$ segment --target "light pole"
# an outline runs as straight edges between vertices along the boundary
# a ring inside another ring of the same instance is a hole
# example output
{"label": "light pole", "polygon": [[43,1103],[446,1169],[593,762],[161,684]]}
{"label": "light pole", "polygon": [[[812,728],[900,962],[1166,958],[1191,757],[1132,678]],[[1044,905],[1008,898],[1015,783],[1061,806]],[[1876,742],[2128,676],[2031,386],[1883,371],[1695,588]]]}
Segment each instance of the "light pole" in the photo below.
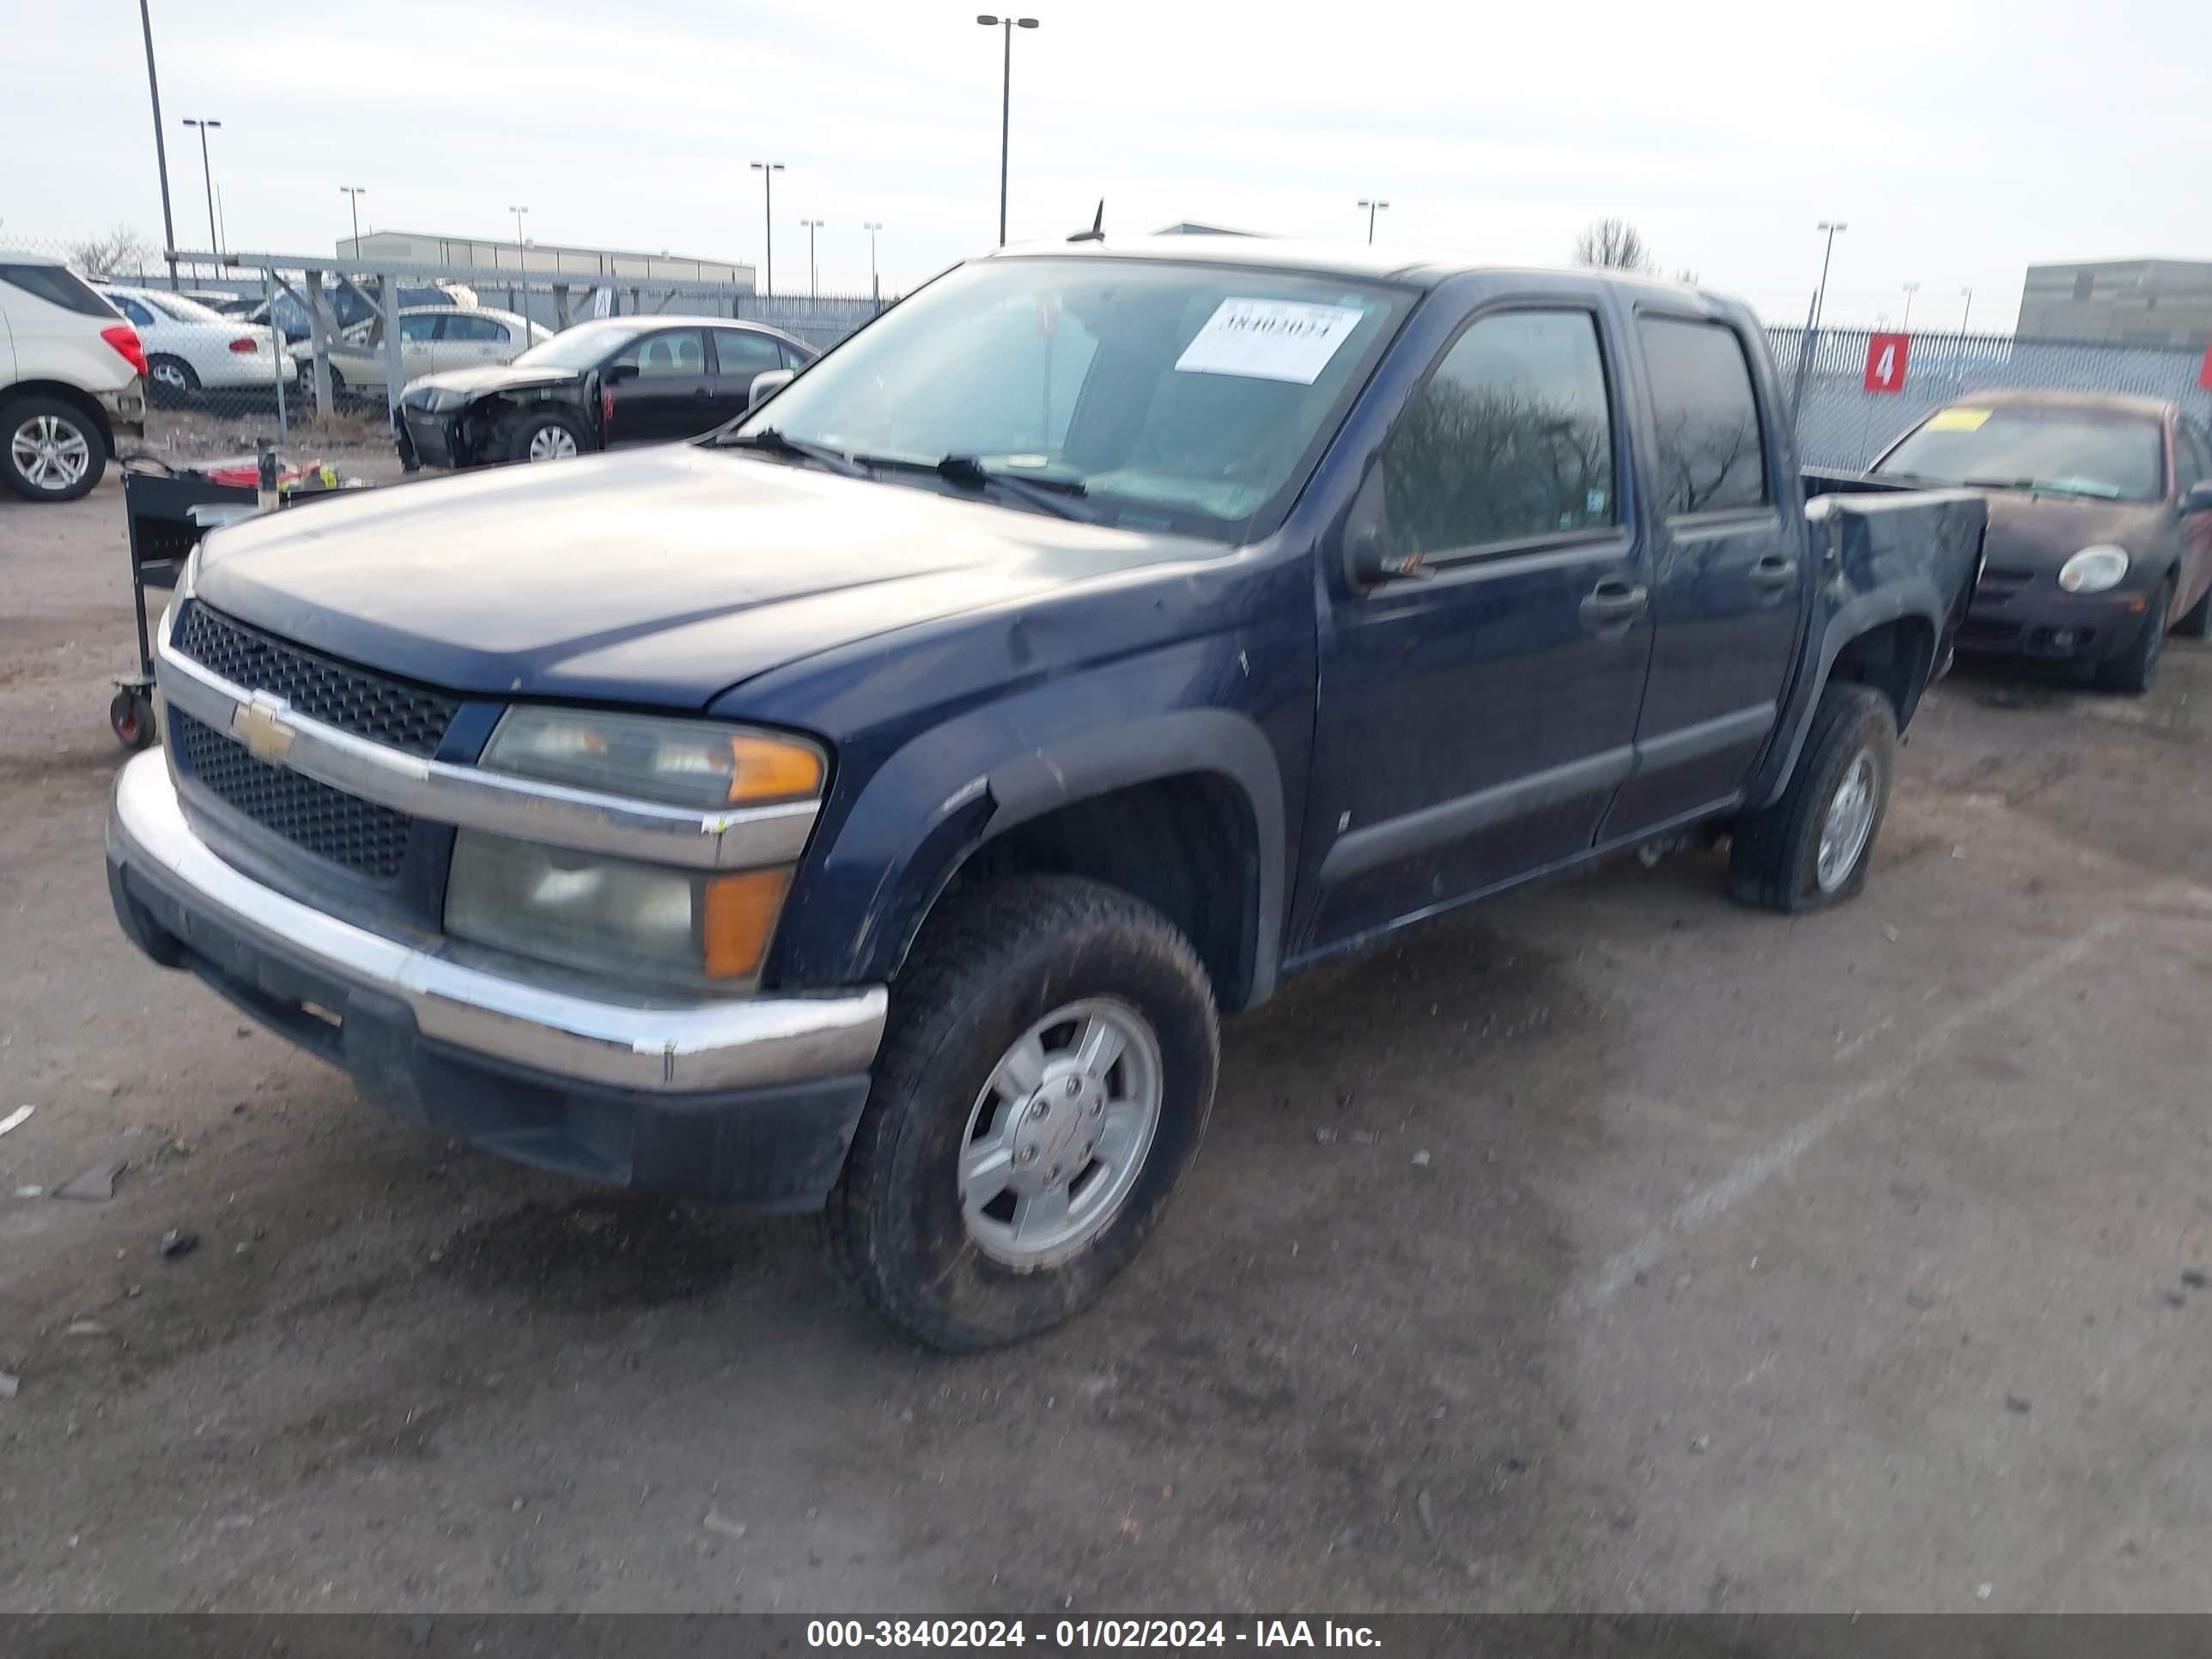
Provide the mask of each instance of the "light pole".
{"label": "light pole", "polygon": [[816,262],[816,233],[827,223],[818,219],[804,218],[799,222],[809,230],[810,273],[811,297],[818,301],[818,266]]}
{"label": "light pole", "polygon": [[[514,216],[517,229],[518,253],[517,264],[520,270],[525,264],[524,249],[526,243],[523,224],[524,216],[531,210],[526,205],[509,204],[507,210]],[[518,295],[515,287],[510,286],[510,310],[519,309],[516,303]]]}
{"label": "light pole", "polygon": [[883,227],[879,222],[865,222],[864,228],[869,233],[871,247],[871,281],[872,300],[880,301],[880,292],[877,258],[877,237]]}
{"label": "light pole", "polygon": [[979,15],[975,21],[981,26],[1002,27],[1004,37],[1004,62],[1002,76],[1002,143],[999,245],[1004,246],[1007,239],[1008,156],[1010,137],[1011,67],[1011,39],[1014,28],[1036,29],[1040,21],[1033,17],[1001,17],[992,15]]}
{"label": "light pole", "polygon": [[221,120],[184,118],[180,124],[189,127],[198,129],[203,155],[204,185],[206,195],[210,246],[218,256],[222,251],[216,227],[207,141],[207,131],[222,126]]}
{"label": "light pole", "polygon": [[1820,282],[1815,295],[1812,328],[1817,331],[1825,308],[1825,294],[1832,254],[1833,242],[1837,234],[1849,229],[1846,222],[1820,222],[1816,228],[1826,234],[1826,240]]}
{"label": "light pole", "polygon": [[166,145],[161,114],[155,55],[151,35],[148,0],[140,0],[142,23],[154,125],[164,221],[164,247],[173,292],[179,287],[173,252],[175,242],[166,160]]}
{"label": "light pole", "polygon": [[1902,325],[1903,331],[1909,333],[1911,311],[1914,296],[1922,286],[1918,281],[1908,281],[1903,284],[1903,291],[1905,296]]}
{"label": "light pole", "polygon": [[764,229],[765,248],[762,293],[763,297],[772,296],[773,286],[772,175],[775,172],[786,170],[784,164],[756,161],[750,163],[750,169],[763,172],[764,196]]}
{"label": "light pole", "polygon": [[1961,334],[1967,332],[1967,322],[1971,316],[1971,308],[1974,290],[1972,286],[1965,286],[1960,291],[1965,301],[1960,326]]}
{"label": "light pole", "polygon": [[1370,246],[1374,240],[1376,213],[1381,210],[1387,210],[1391,204],[1386,200],[1371,200],[1362,198],[1358,204],[1358,207],[1368,211],[1368,228],[1367,241]]}
{"label": "light pole", "polygon": [[366,187],[352,186],[339,186],[341,192],[349,195],[353,231],[353,253],[356,259],[360,257],[359,241],[361,235],[358,216],[358,196],[368,192]]}

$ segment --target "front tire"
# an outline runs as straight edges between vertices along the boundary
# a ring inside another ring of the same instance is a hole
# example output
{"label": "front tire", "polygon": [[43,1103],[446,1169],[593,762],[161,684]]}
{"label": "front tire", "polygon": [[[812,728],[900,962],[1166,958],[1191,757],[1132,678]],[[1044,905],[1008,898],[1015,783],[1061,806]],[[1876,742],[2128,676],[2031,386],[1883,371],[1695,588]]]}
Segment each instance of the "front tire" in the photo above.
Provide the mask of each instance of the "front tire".
{"label": "front tire", "polygon": [[586,451],[588,441],[580,422],[565,414],[546,412],[527,414],[514,421],[508,431],[506,448],[509,461],[535,463],[572,458]]}
{"label": "front tire", "polygon": [[1823,690],[1794,772],[1781,797],[1772,805],[1742,816],[1734,826],[1730,866],[1731,896],[1741,903],[1792,915],[1844,902],[1861,890],[1889,797],[1898,738],[1894,714],[1887,696],[1863,685],[1832,683]]}
{"label": "front tire", "polygon": [[1155,910],[1114,888],[1067,877],[1024,877],[992,881],[950,897],[928,923],[894,990],[891,1023],[846,1170],[830,1200],[827,1223],[838,1261],[879,1313],[921,1342],[947,1352],[973,1352],[1018,1341],[1050,1328],[1090,1305],[1139,1252],[1196,1153],[1212,1107],[1218,1066],[1218,1026],[1210,983],[1187,939]]}
{"label": "front tire", "polygon": [[2130,696],[2146,696],[2154,682],[2167,632],[2167,619],[2173,597],[2175,580],[2170,576],[2155,594],[2136,639],[2125,653],[2096,666],[2095,681],[2100,689]]}

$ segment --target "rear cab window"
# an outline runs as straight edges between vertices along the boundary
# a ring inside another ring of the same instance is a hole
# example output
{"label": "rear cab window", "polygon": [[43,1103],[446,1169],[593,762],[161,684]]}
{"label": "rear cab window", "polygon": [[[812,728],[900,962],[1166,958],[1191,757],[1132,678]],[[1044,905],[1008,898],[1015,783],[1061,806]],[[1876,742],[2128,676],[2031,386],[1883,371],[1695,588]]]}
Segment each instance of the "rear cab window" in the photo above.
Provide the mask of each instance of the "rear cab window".
{"label": "rear cab window", "polygon": [[1735,330],[1726,324],[1644,314],[1637,319],[1655,407],[1656,502],[1667,518],[1754,511],[1770,501],[1764,435],[1745,343]]}
{"label": "rear cab window", "polygon": [[119,319],[120,314],[106,298],[65,268],[45,264],[0,261],[0,281],[21,292],[73,313],[113,321]]}

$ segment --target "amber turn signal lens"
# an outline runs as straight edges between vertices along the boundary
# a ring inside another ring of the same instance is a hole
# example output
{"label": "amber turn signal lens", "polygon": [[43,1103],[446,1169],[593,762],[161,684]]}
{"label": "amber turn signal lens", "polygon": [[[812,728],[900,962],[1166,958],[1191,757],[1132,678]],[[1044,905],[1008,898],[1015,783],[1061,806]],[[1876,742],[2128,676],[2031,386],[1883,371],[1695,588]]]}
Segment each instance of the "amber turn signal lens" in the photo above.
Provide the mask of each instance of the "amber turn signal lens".
{"label": "amber turn signal lens", "polygon": [[823,775],[822,759],[812,750],[793,744],[737,733],[729,738],[733,764],[728,797],[732,804],[811,796],[819,792]]}
{"label": "amber turn signal lens", "polygon": [[712,878],[706,882],[703,921],[703,964],[706,975],[716,979],[747,977],[757,972],[771,936],[788,883],[789,872],[785,868]]}

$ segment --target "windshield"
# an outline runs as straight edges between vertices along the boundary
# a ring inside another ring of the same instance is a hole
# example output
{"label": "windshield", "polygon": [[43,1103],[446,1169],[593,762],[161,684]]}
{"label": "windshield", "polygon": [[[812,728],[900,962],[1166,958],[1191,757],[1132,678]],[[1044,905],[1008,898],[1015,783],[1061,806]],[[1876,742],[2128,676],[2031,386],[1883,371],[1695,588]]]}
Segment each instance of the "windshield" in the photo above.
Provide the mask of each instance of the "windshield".
{"label": "windshield", "polygon": [[2162,432],[2157,422],[2140,417],[2102,415],[2080,410],[1974,407],[1964,404],[1938,411],[1875,465],[1875,472],[1950,483],[1974,483],[2106,499],[2147,501],[2163,499],[2165,483]]}
{"label": "windshield", "polygon": [[627,326],[601,324],[589,324],[566,330],[526,350],[514,360],[517,367],[579,370],[594,367],[611,353],[635,337],[636,330]]}
{"label": "windshield", "polygon": [[[1165,529],[1236,541],[1293,494],[1411,297],[1401,290],[1322,276],[1121,259],[1018,258],[981,261],[949,272],[813,366],[735,431],[741,439],[764,430],[870,463],[930,469],[958,457],[960,477],[1014,479],[1083,497],[1083,516],[1130,528]],[[905,475],[936,487],[927,471]]]}

